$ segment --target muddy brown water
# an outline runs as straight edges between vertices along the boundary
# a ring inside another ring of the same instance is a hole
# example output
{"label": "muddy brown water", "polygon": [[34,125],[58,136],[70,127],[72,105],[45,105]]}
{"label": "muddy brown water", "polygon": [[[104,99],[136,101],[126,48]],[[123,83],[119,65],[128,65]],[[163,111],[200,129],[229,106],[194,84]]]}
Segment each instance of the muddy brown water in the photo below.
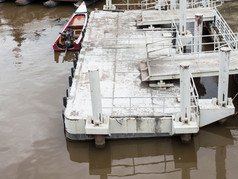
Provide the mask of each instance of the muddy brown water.
{"label": "muddy brown water", "polygon": [[[52,44],[72,13],[76,9],[70,4],[66,4],[50,9],[46,8],[39,3],[35,3],[24,7],[17,6],[12,2],[0,3],[0,114],[0,179],[57,179],[118,178],[135,178],[186,179],[193,178],[226,179],[236,179],[238,175],[238,121],[237,117],[230,118],[223,127],[215,124],[201,129],[200,133],[194,137],[191,143],[186,145],[180,143],[178,137],[135,140],[122,140],[108,141],[104,149],[95,149],[93,142],[69,142],[65,140],[61,115],[62,107],[62,98],[68,85],[68,78],[72,64],[73,55],[69,54],[64,61],[62,55],[55,61]],[[237,20],[238,20],[237,1],[224,4],[221,10],[225,18],[234,30],[238,32]],[[198,88],[203,97],[216,96],[217,78],[203,78],[197,80]],[[234,96],[237,92],[237,87],[230,78],[230,96]],[[101,7],[103,3],[98,3],[91,8]]]}

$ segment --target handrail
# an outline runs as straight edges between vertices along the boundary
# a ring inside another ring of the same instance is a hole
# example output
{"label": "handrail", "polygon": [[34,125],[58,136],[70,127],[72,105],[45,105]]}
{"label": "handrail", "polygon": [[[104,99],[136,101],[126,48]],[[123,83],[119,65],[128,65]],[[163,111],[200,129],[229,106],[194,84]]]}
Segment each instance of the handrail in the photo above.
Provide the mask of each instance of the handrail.
{"label": "handrail", "polygon": [[[156,9],[160,11],[163,10],[174,10],[179,8],[179,0],[174,0],[173,4],[171,0],[142,0],[141,2],[135,3],[134,2],[130,3],[130,0],[127,0],[126,3],[112,4],[113,7],[122,6],[126,6],[126,8],[123,8],[129,10],[130,8],[130,6],[134,6],[132,9],[146,9],[144,10],[152,9]],[[212,8],[217,7],[222,5],[223,1],[221,0],[192,0],[189,2],[187,2],[187,9],[192,8],[192,9],[197,8]],[[135,8],[136,5],[138,8]]]}
{"label": "handrail", "polygon": [[[191,36],[191,43],[185,45],[183,44],[182,43],[181,39],[177,31],[177,37],[171,38],[166,38],[159,41],[154,42],[147,45],[147,56],[150,60],[150,54],[152,54],[156,52],[158,52],[167,48],[167,49],[172,48],[170,49],[174,48],[178,50],[179,50],[179,54],[195,54],[205,52],[211,52],[208,50],[200,52],[194,52],[193,49],[194,45],[193,40],[193,38],[197,36]],[[229,47],[229,43],[232,44],[237,44],[238,42],[238,38],[237,40],[229,41],[215,41],[215,38],[221,37],[223,35],[221,34],[215,34],[211,35],[203,35],[202,38],[214,38],[214,41],[207,42],[203,42],[201,45],[204,47],[205,46],[209,46],[213,45],[214,46],[212,51],[214,53],[218,51],[223,47]],[[175,38],[177,42],[174,46],[173,44],[168,42],[168,40],[175,40]],[[183,52],[183,47],[187,47],[185,48],[192,50],[188,52]],[[149,47],[153,45],[156,46],[157,44],[157,48],[152,48],[152,50],[149,50]],[[237,48],[232,48],[232,50],[236,50],[238,48],[236,47]],[[229,34],[225,34],[224,32],[223,36],[227,35],[231,35]],[[167,56],[171,56],[174,54],[172,53]],[[167,44],[164,43],[164,41],[167,41]],[[155,57],[153,57],[153,59],[158,59]],[[233,33],[234,36],[237,36],[235,35],[237,34]],[[172,52],[172,51],[173,50],[169,51]],[[178,54],[177,52],[176,55]],[[159,56],[161,56],[160,54]]]}
{"label": "handrail", "polygon": [[[147,110],[142,112],[146,115],[143,116],[151,116],[151,113],[157,113],[161,115],[171,115],[175,112],[174,108],[175,109],[179,110],[180,109],[180,105],[178,101],[178,96],[164,95],[159,95],[161,96],[135,97],[136,96],[130,97],[132,96],[126,97],[102,97],[102,104],[103,104],[102,109],[104,110],[108,110],[108,109],[112,111],[118,109],[122,109],[126,110],[130,114],[126,114],[124,110],[123,113],[126,116],[137,116],[132,114],[135,108],[136,109],[140,109],[140,111],[144,109]],[[190,83],[191,93],[191,106],[190,106],[192,110],[196,114],[198,114],[198,100],[199,96],[196,87],[195,83],[192,77],[192,74],[190,74],[190,79],[191,79]],[[109,102],[103,100],[109,100],[110,106],[105,105]],[[166,100],[172,100],[173,102],[166,103]],[[166,109],[173,109],[172,111],[170,112],[166,111]],[[147,100],[151,101],[149,103],[145,103],[146,99]],[[117,105],[115,105],[115,104],[117,100]],[[175,104],[173,105],[167,105],[169,104]],[[112,113],[110,117],[113,117]],[[121,100],[121,102],[118,101]]]}
{"label": "handrail", "polygon": [[231,50],[236,49],[237,49],[237,43],[238,39],[237,37],[229,26],[220,13],[216,7],[215,10],[215,27],[217,27],[217,28],[224,39],[227,43]]}
{"label": "handrail", "polygon": [[[170,111],[172,112],[166,112],[166,109],[175,109],[179,110],[180,108],[179,102],[177,105],[171,106],[173,105],[169,106],[166,103],[166,98],[167,100],[170,99],[174,101],[174,102],[177,101],[177,96],[172,96],[166,95],[168,96],[161,96],[138,97],[102,97],[102,100],[111,100],[112,102],[111,106],[106,106],[106,101],[102,102],[103,106],[102,107],[103,110],[110,110],[123,109],[128,111],[129,113],[130,114],[125,114],[124,112],[125,116],[133,116],[133,109],[138,109],[142,110],[145,109],[149,114],[143,113],[146,114],[143,116],[152,116],[149,113],[151,112],[155,113],[156,112],[160,114],[161,115],[172,115],[174,112],[174,110]],[[122,100],[122,104],[115,106],[115,101],[118,100]],[[146,106],[144,102],[145,100],[149,100],[151,101],[150,104],[146,103],[147,104]],[[139,105],[138,100],[141,100],[141,102]],[[136,101],[134,105],[133,100]],[[127,102],[126,104],[125,106],[125,102]],[[157,111],[154,110],[158,109],[157,110]],[[151,110],[150,112],[148,110]],[[157,104],[156,102],[157,99]],[[171,104],[173,103],[168,103]]]}
{"label": "handrail", "polygon": [[195,108],[195,112],[198,113],[199,110],[198,109],[199,104],[198,103],[199,96],[198,93],[194,80],[191,73],[190,74],[190,81],[191,79],[190,86],[192,94],[191,97],[191,102],[194,102],[195,103],[195,107],[193,108]]}
{"label": "handrail", "polygon": [[[156,9],[161,10],[163,6],[164,8],[166,5],[166,10],[175,8],[176,9],[180,8],[179,7],[179,0],[173,0],[175,1],[173,5],[170,0],[144,0],[142,1],[141,2],[141,9]],[[222,0],[192,0],[189,2],[187,2],[187,9],[192,8],[192,9],[197,8],[205,8],[207,7],[212,8],[220,6],[224,3],[223,2]]]}

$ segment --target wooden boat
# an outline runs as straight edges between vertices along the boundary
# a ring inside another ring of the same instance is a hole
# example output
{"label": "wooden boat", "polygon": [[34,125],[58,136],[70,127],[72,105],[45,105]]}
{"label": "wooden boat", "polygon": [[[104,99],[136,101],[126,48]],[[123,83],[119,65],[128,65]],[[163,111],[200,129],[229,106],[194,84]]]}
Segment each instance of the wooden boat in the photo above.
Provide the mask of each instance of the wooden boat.
{"label": "wooden boat", "polygon": [[53,49],[56,51],[63,51],[67,52],[68,50],[71,51],[75,51],[79,50],[80,43],[83,39],[87,22],[88,20],[87,8],[86,7],[85,2],[82,2],[82,3],[77,9],[72,16],[69,21],[66,25],[62,32],[60,34],[57,39],[53,45]]}

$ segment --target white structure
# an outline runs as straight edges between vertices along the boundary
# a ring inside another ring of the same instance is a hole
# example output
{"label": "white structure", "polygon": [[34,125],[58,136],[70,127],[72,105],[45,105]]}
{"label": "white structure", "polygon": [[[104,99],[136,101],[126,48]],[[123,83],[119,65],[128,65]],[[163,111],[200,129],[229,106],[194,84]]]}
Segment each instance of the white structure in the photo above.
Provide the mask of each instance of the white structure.
{"label": "white structure", "polygon": [[115,10],[116,8],[116,6],[112,4],[112,0],[106,0],[106,5],[104,5],[103,10]]}
{"label": "white structure", "polygon": [[190,90],[191,92],[190,85],[190,77],[189,66],[180,66],[180,95],[181,113],[181,121],[184,123],[188,123],[190,122],[191,114],[191,95]]}
{"label": "white structure", "polygon": [[220,55],[220,63],[219,68],[220,66],[219,75],[218,92],[218,104],[221,106],[227,106],[228,102],[228,89],[229,75],[229,71],[230,53],[231,49],[227,47],[223,47],[221,50]]}
{"label": "white structure", "polygon": [[202,51],[202,41],[203,25],[203,15],[201,14],[195,14],[194,32],[194,53],[201,53]]}
{"label": "white structure", "polygon": [[93,116],[92,117],[93,124],[98,125],[101,123],[102,110],[101,97],[100,87],[99,76],[99,71],[98,69],[96,70],[89,70],[89,74],[90,90],[91,94],[92,112]]}
{"label": "white structure", "polygon": [[[193,54],[188,54],[184,55],[179,48],[184,45],[178,40],[173,46],[173,33],[180,33],[175,29],[170,30],[167,28],[135,28],[143,25],[136,23],[138,17],[144,13],[148,16],[154,14],[154,10],[150,11],[135,10],[122,12],[96,11],[91,13],[74,76],[72,85],[69,89],[69,95],[67,99],[67,105],[64,112],[65,122],[66,137],[73,140],[92,140],[99,136],[110,139],[125,138],[150,137],[180,135],[198,133],[199,128],[220,120],[234,113],[235,108],[231,100],[227,95],[228,87],[228,75],[230,70],[233,73],[238,73],[238,63],[234,60],[229,68],[229,58],[238,56],[237,51],[232,51],[229,57],[229,50],[223,48],[220,59],[219,53],[214,52],[208,54],[204,53],[200,55],[201,61],[205,66],[200,65],[199,71],[194,61],[197,59]],[[219,75],[219,86],[218,99],[199,99],[195,85],[190,73],[197,76],[210,75]],[[169,80],[174,81],[173,85],[162,85],[159,89],[157,85],[152,84],[163,84],[162,80]],[[182,33],[186,31],[186,24],[183,24]],[[96,66],[98,70],[94,71],[89,70]],[[180,83],[172,80],[180,78]],[[148,56],[148,48],[150,48],[150,56]]]}
{"label": "white structure", "polygon": [[180,8],[179,10],[180,14],[179,29],[180,35],[185,35],[187,30],[186,25],[187,15],[186,11],[187,13],[186,8],[187,10],[187,4],[186,0],[180,0]]}

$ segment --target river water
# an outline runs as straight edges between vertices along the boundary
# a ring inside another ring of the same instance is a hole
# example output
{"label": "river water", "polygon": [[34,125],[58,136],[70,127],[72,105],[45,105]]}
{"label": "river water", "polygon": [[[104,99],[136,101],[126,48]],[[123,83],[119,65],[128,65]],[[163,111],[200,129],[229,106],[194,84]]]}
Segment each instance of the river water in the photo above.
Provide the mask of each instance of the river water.
{"label": "river water", "polygon": [[[120,178],[145,178],[176,179],[202,178],[217,179],[236,179],[238,174],[238,124],[237,117],[230,118],[223,127],[216,124],[201,129],[200,133],[194,137],[191,143],[186,145],[180,143],[178,137],[168,138],[133,140],[124,140],[108,141],[104,149],[95,149],[93,142],[69,142],[65,140],[61,114],[62,108],[62,99],[65,95],[65,91],[68,86],[68,78],[72,64],[72,53],[65,59],[61,56],[56,60],[51,46],[72,13],[76,9],[70,4],[66,4],[50,9],[46,8],[39,3],[35,3],[22,7],[17,6],[11,1],[0,4],[0,109],[0,179],[40,179],[45,178],[50,179],[109,178],[113,179]],[[238,32],[237,20],[238,20],[237,1],[224,4],[221,10],[225,18],[231,25],[234,31]],[[217,78],[202,78],[199,89],[203,96],[210,97],[216,94]],[[230,78],[230,96],[234,96],[237,91],[237,87]],[[98,3],[90,8],[102,7],[102,3]]]}

